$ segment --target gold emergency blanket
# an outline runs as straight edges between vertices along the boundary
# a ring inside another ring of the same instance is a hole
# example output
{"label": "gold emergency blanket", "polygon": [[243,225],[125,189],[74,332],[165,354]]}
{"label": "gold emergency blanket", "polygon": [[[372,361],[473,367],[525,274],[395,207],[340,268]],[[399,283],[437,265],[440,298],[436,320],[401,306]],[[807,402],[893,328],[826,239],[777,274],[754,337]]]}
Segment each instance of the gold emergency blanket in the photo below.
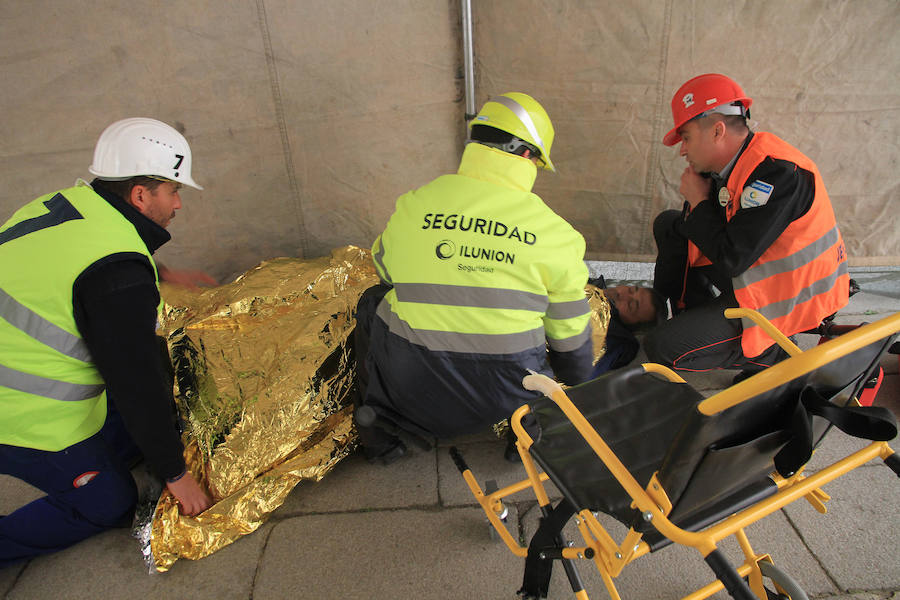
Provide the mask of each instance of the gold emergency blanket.
{"label": "gold emergency blanket", "polygon": [[602,358],[606,350],[605,344],[611,313],[610,304],[602,289],[591,284],[587,284],[585,289],[591,311],[590,321],[591,325],[595,365]]}
{"label": "gold emergency blanket", "polygon": [[180,515],[173,496],[164,490],[150,524],[150,549],[157,571],[167,571],[178,558],[200,559],[258,528],[300,480],[319,480],[355,447],[350,394],[355,370],[351,351],[355,306],[363,290],[378,282],[369,251],[350,246],[333,251],[331,257],[308,260],[280,258],[264,262],[229,284],[199,292],[163,285],[164,314],[161,320],[162,334],[167,338],[175,372],[179,410],[185,421],[185,455],[190,472],[209,489],[215,505],[195,518]]}
{"label": "gold emergency blanket", "polygon": [[[369,251],[350,246],[335,250],[330,257],[308,260],[282,257],[262,263],[232,283],[198,292],[163,284],[164,311],[160,333],[166,337],[174,366],[179,410],[185,421],[185,456],[189,471],[210,491],[215,505],[197,517],[181,516],[174,498],[165,489],[157,504],[149,527],[151,562],[157,571],[166,572],[178,558],[201,559],[260,527],[301,480],[319,480],[355,447],[349,395],[355,372],[350,348],[356,302],[363,291],[378,282]],[[610,313],[609,304],[600,289],[588,284],[586,291],[592,311],[591,320],[596,360],[602,356]]]}

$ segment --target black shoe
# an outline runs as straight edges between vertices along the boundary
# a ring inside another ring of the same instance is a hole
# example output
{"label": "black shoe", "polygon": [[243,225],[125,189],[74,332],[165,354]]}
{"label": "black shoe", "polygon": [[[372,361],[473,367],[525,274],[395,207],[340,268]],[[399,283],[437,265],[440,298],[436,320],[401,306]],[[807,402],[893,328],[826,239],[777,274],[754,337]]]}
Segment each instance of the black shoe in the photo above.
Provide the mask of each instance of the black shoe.
{"label": "black shoe", "polygon": [[367,460],[371,465],[380,462],[386,466],[395,462],[407,454],[407,449],[405,444],[398,439],[394,444],[375,456],[367,456]]}
{"label": "black shoe", "polygon": [[506,446],[504,452],[504,456],[505,460],[511,463],[517,463],[521,461],[520,455],[516,446],[516,441],[514,436],[508,438]]}

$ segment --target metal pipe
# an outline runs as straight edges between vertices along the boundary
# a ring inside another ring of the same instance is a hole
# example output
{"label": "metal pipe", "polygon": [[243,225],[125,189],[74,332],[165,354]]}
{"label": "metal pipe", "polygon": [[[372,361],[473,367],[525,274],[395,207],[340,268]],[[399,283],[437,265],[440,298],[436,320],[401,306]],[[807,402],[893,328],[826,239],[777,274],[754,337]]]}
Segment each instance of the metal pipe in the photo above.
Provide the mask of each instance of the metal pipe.
{"label": "metal pipe", "polygon": [[472,37],[472,25],[471,0],[461,0],[464,71],[465,99],[466,103],[465,111],[465,123],[467,123],[476,116],[475,107],[474,74],[473,42]]}

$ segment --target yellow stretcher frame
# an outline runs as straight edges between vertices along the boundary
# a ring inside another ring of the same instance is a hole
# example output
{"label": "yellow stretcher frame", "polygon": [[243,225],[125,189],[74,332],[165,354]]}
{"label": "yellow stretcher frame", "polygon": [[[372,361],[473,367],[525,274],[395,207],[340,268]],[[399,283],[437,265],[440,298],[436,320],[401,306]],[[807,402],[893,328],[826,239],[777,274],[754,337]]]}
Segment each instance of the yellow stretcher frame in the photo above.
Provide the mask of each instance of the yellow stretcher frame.
{"label": "yellow stretcher frame", "polygon": [[[895,453],[886,442],[874,442],[810,476],[799,471],[788,479],[771,474],[778,488],[776,493],[700,531],[693,532],[680,528],[666,518],[672,506],[654,474],[646,488],[642,488],[601,437],[572,403],[559,384],[542,375],[531,375],[527,387],[541,391],[556,403],[633,500],[633,504],[658,531],[675,543],[697,549],[704,558],[717,548],[717,543],[731,535],[735,536],[744,555],[744,562],[736,569],[741,578],[748,578],[751,591],[761,600],[766,600],[760,562],[772,563],[771,556],[754,551],[744,531],[746,527],[801,498],[806,498],[818,512],[826,513],[825,503],[830,497],[820,488],[875,458],[885,459]],[[724,314],[730,318],[748,317],[762,327],[791,357],[700,402],[697,409],[705,415],[713,415],[778,386],[865,346],[900,331],[900,312],[854,330],[803,352],[760,314],[748,309],[727,309]],[[583,545],[564,548],[561,556],[566,559],[593,561],[612,600],[622,600],[613,582],[626,565],[651,552],[640,532],[630,529],[619,544],[613,539],[589,510],[582,510],[573,518],[583,539]],[[550,477],[539,470],[528,451],[533,441],[520,422],[531,410],[525,404],[515,411],[510,421],[518,440],[516,445],[527,474],[526,479],[488,494],[481,488],[471,470],[465,467],[462,476],[506,546],[515,556],[526,557],[529,550],[518,543],[500,518],[504,511],[503,499],[531,487],[542,509],[550,508],[550,501],[543,484]],[[710,597],[725,586],[717,579],[681,600],[697,600]],[[680,376],[661,364],[643,364],[644,371],[657,373],[674,382],[685,382]],[[578,600],[589,600],[586,591],[582,590],[574,594]]]}

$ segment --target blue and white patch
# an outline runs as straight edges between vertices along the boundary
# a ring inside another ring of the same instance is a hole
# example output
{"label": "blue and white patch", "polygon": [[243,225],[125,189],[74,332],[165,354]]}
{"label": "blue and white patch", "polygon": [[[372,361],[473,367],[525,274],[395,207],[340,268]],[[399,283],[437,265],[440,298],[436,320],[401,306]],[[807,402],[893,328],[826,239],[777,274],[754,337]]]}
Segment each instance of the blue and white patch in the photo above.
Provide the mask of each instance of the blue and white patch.
{"label": "blue and white patch", "polygon": [[752,208],[765,205],[768,201],[774,188],[771,184],[758,180],[745,187],[741,195],[741,208]]}

